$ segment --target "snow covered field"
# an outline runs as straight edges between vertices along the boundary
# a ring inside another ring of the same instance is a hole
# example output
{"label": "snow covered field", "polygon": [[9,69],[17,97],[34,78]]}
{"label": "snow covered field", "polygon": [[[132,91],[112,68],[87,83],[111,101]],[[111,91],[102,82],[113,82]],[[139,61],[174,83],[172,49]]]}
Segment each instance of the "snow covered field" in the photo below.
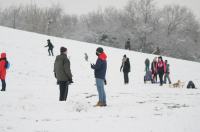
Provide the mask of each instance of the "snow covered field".
{"label": "snow covered field", "polygon": [[[93,72],[90,67],[90,62],[95,64],[96,58],[95,51],[98,45],[58,38],[1,27],[0,28],[0,52],[6,52],[11,65],[7,75],[7,92],[0,92],[0,132],[83,132],[150,132],[200,132],[200,89],[190,90],[183,88],[171,88],[167,85],[160,87],[159,85],[143,84],[144,68],[144,61],[147,57],[151,60],[156,56],[146,54],[106,47],[103,48],[108,56],[108,66],[107,77],[108,85],[105,86],[108,106],[101,108],[92,106],[97,103],[97,92]],[[53,65],[55,57],[49,57],[45,47],[47,38],[51,40],[55,47],[54,52],[58,56],[60,46],[66,46],[68,49],[68,55],[70,59],[73,76],[74,84],[70,85],[69,90],[68,98],[67,102],[58,102],[59,90],[53,74]],[[171,64],[171,78],[173,82],[180,80],[187,83],[189,80],[193,80],[196,85],[200,88],[200,63],[192,62],[164,57]],[[123,74],[119,72],[123,54],[126,54],[130,59],[131,65],[130,84],[125,86],[123,83]],[[84,53],[89,54],[89,62],[84,61]]]}

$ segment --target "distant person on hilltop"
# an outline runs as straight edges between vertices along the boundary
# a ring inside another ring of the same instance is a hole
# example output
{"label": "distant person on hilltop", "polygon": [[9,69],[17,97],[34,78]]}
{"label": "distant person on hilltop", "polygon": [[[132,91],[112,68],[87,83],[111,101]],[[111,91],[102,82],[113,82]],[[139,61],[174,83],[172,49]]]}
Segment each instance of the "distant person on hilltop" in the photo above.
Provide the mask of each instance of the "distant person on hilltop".
{"label": "distant person on hilltop", "polygon": [[53,45],[50,40],[49,38],[47,41],[47,45],[44,47],[48,47],[48,52],[50,57],[51,55],[54,56],[53,51],[54,46]]}
{"label": "distant person on hilltop", "polygon": [[6,53],[1,53],[0,64],[0,78],[2,83],[2,87],[1,91],[5,91],[6,89],[6,80],[5,82],[6,75],[6,71],[9,67],[9,62],[8,62],[6,57]]}
{"label": "distant person on hilltop", "polygon": [[66,101],[68,93],[68,85],[74,82],[72,80],[72,75],[70,67],[70,62],[68,58],[67,57],[67,48],[63,47],[61,47],[60,50],[60,55],[56,56],[56,59],[54,63],[54,73],[57,80],[57,84],[59,85],[60,90],[60,94],[59,101]]}
{"label": "distant person on hilltop", "polygon": [[161,52],[159,47],[156,47],[156,50],[153,51],[152,54],[159,55],[161,55]]}
{"label": "distant person on hilltop", "polygon": [[125,55],[124,55],[122,60],[122,64],[120,68],[120,72],[121,72],[123,68],[124,78],[124,84],[128,84],[129,82],[129,78],[128,74],[130,71],[130,63],[129,58]]}
{"label": "distant person on hilltop", "polygon": [[96,50],[96,54],[98,57],[96,63],[97,64],[91,64],[91,68],[94,69],[94,72],[96,80],[96,84],[99,97],[99,100],[95,106],[101,106],[99,107],[106,106],[107,106],[106,97],[105,91],[104,88],[104,83],[106,74],[107,66],[107,59],[106,61],[107,57],[106,54],[104,52],[102,47],[98,47]]}
{"label": "distant person on hilltop", "polygon": [[131,50],[130,38],[128,38],[128,39],[125,43],[125,49]]}

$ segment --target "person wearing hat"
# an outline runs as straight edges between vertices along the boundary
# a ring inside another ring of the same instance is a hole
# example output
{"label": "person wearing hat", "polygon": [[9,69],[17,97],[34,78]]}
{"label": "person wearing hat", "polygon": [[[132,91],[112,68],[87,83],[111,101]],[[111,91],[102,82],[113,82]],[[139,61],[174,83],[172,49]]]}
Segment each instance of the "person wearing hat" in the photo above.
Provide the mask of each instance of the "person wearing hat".
{"label": "person wearing hat", "polygon": [[47,45],[44,47],[48,47],[48,52],[50,57],[51,55],[54,56],[53,51],[54,46],[53,45],[50,40],[49,38],[47,41]]}
{"label": "person wearing hat", "polygon": [[70,62],[68,58],[67,57],[67,48],[63,47],[61,47],[60,50],[60,55],[56,56],[56,59],[54,65],[54,73],[57,80],[57,84],[59,85],[60,90],[60,94],[59,101],[66,101],[68,93],[68,85],[74,82],[72,80],[72,75],[70,67]]}
{"label": "person wearing hat", "polygon": [[104,88],[104,83],[106,74],[107,66],[107,59],[106,61],[107,57],[106,54],[104,52],[102,47],[98,47],[96,50],[96,54],[98,57],[96,63],[97,64],[91,64],[91,68],[94,69],[94,72],[96,80],[96,84],[99,97],[99,100],[95,106],[107,106],[106,101],[106,96]]}
{"label": "person wearing hat", "polygon": [[124,84],[128,84],[129,83],[129,79],[128,74],[130,71],[130,63],[129,58],[125,55],[124,55],[122,60],[122,64],[120,68],[120,73],[123,68],[124,78]]}

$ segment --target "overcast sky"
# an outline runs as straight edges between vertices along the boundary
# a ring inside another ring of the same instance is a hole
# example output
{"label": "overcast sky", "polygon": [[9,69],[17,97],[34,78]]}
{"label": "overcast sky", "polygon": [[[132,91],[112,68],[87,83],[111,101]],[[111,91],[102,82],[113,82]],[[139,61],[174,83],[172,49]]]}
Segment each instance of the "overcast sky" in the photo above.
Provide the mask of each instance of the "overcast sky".
{"label": "overcast sky", "polygon": [[[13,5],[21,4],[25,4],[29,3],[34,2],[39,5],[43,7],[48,6],[59,3],[63,9],[67,12],[71,14],[84,14],[90,11],[96,10],[99,8],[103,8],[108,6],[112,6],[116,7],[120,9],[124,7],[129,0],[0,0],[0,7],[2,8],[15,4]],[[157,6],[161,7],[167,4],[177,4],[185,6],[191,9],[198,18],[200,18],[200,0],[155,0]]]}

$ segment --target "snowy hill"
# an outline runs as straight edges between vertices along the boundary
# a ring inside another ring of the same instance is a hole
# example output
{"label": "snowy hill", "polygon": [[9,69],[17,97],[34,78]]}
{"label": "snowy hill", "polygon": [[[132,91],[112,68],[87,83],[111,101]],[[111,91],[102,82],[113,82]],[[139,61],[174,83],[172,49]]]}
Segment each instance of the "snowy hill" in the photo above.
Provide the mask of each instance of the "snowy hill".
{"label": "snowy hill", "polygon": [[[112,132],[166,132],[199,132],[200,128],[199,124],[200,120],[200,89],[190,90],[183,88],[171,88],[167,85],[161,87],[156,84],[143,84],[144,68],[144,61],[147,57],[151,60],[156,56],[135,52],[122,50],[108,47],[103,47],[108,57],[108,65],[107,78],[108,84],[105,88],[106,90],[108,107],[100,108],[92,107],[97,101],[97,92],[93,72],[90,67],[90,62],[95,64],[96,58],[95,51],[98,45],[75,41],[42,35],[23,31],[0,27],[0,52],[6,52],[11,65],[7,75],[7,92],[0,92],[0,132],[59,132],[63,131],[74,132]],[[45,47],[47,38],[51,40],[55,47],[55,54],[58,55],[60,46],[66,46],[68,49],[68,57],[70,58],[74,84],[70,85],[69,90],[68,98],[67,102],[58,102],[59,90],[53,74],[53,65],[55,57],[49,57]],[[192,79],[199,88],[200,86],[200,72],[199,74],[200,63],[192,62],[164,57],[171,64],[171,78],[173,82],[180,80],[186,82]],[[130,84],[125,86],[123,83],[123,74],[119,72],[122,57],[125,53],[130,59],[131,65]],[[84,61],[84,53],[89,54],[89,62]]]}

